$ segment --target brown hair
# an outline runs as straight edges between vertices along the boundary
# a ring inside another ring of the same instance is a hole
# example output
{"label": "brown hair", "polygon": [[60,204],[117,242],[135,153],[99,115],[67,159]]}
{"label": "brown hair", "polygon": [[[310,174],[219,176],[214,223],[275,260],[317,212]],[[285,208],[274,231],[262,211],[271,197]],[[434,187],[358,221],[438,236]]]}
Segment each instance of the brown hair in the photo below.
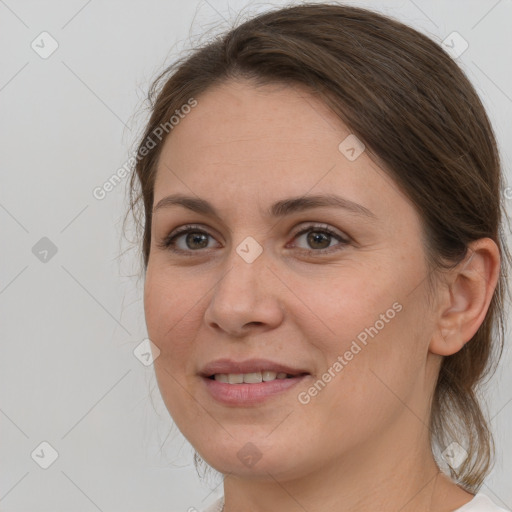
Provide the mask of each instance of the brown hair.
{"label": "brown hair", "polygon": [[[457,353],[443,359],[432,402],[430,425],[432,450],[443,449],[455,440],[467,450],[469,456],[457,470],[450,468],[451,476],[468,491],[476,493],[492,467],[494,451],[493,437],[480,405],[477,394],[484,378],[493,374],[503,349],[504,329],[505,267],[511,263],[502,228],[505,215],[501,198],[504,187],[499,156],[494,133],[481,101],[467,77],[440,45],[421,33],[387,16],[357,7],[326,4],[300,4],[262,13],[198,48],[169,67],[155,79],[148,93],[151,115],[138,147],[137,160],[130,182],[130,209],[134,214],[139,234],[143,223],[142,251],[144,270],[147,266],[150,251],[154,180],[162,143],[141,155],[158,127],[166,123],[176,111],[208,89],[229,79],[247,79],[256,84],[278,83],[304,85],[317,94],[365,145],[369,155],[379,163],[414,204],[421,218],[424,233],[426,256],[432,271],[455,265],[465,257],[469,242],[488,236],[498,245],[502,259],[500,276],[485,319],[473,338]],[[143,200],[143,219],[135,212]]]}

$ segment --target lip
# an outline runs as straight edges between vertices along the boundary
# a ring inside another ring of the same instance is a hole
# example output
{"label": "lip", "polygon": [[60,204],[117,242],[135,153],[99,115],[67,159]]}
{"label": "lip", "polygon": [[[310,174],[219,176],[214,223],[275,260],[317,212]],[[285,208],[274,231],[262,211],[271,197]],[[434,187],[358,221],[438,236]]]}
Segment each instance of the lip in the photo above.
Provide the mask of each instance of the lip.
{"label": "lip", "polygon": [[282,372],[292,375],[300,375],[305,373],[309,373],[307,369],[294,367],[270,360],[260,358],[241,361],[235,361],[231,359],[225,358],[223,359],[218,359],[209,363],[203,367],[199,374],[203,377],[209,377],[215,374],[232,374],[251,373],[265,370],[272,371],[277,373]]}
{"label": "lip", "polygon": [[[230,359],[218,359],[206,365],[199,374],[210,396],[222,404],[236,407],[257,405],[274,396],[284,393],[297,385],[305,379],[311,376],[306,369],[294,367],[266,359],[251,359],[237,362]],[[282,372],[294,376],[290,378],[280,379],[250,384],[246,383],[232,384],[222,382],[209,378],[215,374],[236,374],[257,372],[265,370],[272,371],[278,373]]]}
{"label": "lip", "polygon": [[201,377],[204,383],[208,392],[212,398],[224,405],[235,406],[239,407],[257,405],[272,397],[288,391],[310,376],[309,374],[303,374],[292,378],[278,379],[271,381],[250,384],[246,383],[236,384],[231,384],[218,381],[205,377]]}

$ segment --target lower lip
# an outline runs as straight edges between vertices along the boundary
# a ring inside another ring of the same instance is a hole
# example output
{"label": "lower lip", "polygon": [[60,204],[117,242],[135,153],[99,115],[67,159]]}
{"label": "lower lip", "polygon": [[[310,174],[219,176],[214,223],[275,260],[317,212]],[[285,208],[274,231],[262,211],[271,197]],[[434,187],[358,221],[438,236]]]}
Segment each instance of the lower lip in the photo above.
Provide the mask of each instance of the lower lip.
{"label": "lower lip", "polygon": [[246,383],[238,384],[230,384],[203,377],[207,389],[213,398],[222,403],[227,405],[244,406],[262,403],[262,402],[271,397],[289,390],[310,375],[302,375],[297,377],[282,379],[277,379],[265,382],[250,384]]}

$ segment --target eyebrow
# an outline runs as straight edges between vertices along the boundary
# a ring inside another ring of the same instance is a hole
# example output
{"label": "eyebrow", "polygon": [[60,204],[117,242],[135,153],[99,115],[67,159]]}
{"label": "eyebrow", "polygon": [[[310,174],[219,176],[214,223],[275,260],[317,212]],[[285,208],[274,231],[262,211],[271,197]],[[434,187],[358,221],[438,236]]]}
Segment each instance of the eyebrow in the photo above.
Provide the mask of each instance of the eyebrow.
{"label": "eyebrow", "polygon": [[[267,216],[275,218],[284,217],[299,212],[320,207],[336,207],[344,209],[352,213],[375,219],[376,215],[364,206],[337,195],[331,194],[313,195],[287,198],[276,202],[269,207],[265,213]],[[174,206],[181,206],[197,213],[214,217],[220,220],[220,215],[212,204],[205,200],[200,198],[181,194],[172,194],[161,199],[153,209],[153,213],[160,210]]]}

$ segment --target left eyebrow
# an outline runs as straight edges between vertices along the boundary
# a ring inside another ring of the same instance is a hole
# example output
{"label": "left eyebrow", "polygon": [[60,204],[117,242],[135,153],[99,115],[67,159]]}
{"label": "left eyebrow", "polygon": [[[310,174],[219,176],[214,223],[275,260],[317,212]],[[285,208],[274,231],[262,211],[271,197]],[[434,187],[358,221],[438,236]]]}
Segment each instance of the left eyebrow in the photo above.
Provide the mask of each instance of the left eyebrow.
{"label": "left eyebrow", "polygon": [[[301,197],[294,197],[281,200],[274,203],[265,212],[266,216],[274,218],[283,217],[299,212],[315,208],[324,207],[336,207],[344,209],[351,213],[376,219],[376,215],[364,206],[337,195],[331,194],[315,195]],[[197,213],[214,217],[220,220],[221,216],[212,204],[205,200],[200,198],[181,194],[172,194],[161,199],[153,209],[153,213],[159,210],[177,205],[188,209]]]}

